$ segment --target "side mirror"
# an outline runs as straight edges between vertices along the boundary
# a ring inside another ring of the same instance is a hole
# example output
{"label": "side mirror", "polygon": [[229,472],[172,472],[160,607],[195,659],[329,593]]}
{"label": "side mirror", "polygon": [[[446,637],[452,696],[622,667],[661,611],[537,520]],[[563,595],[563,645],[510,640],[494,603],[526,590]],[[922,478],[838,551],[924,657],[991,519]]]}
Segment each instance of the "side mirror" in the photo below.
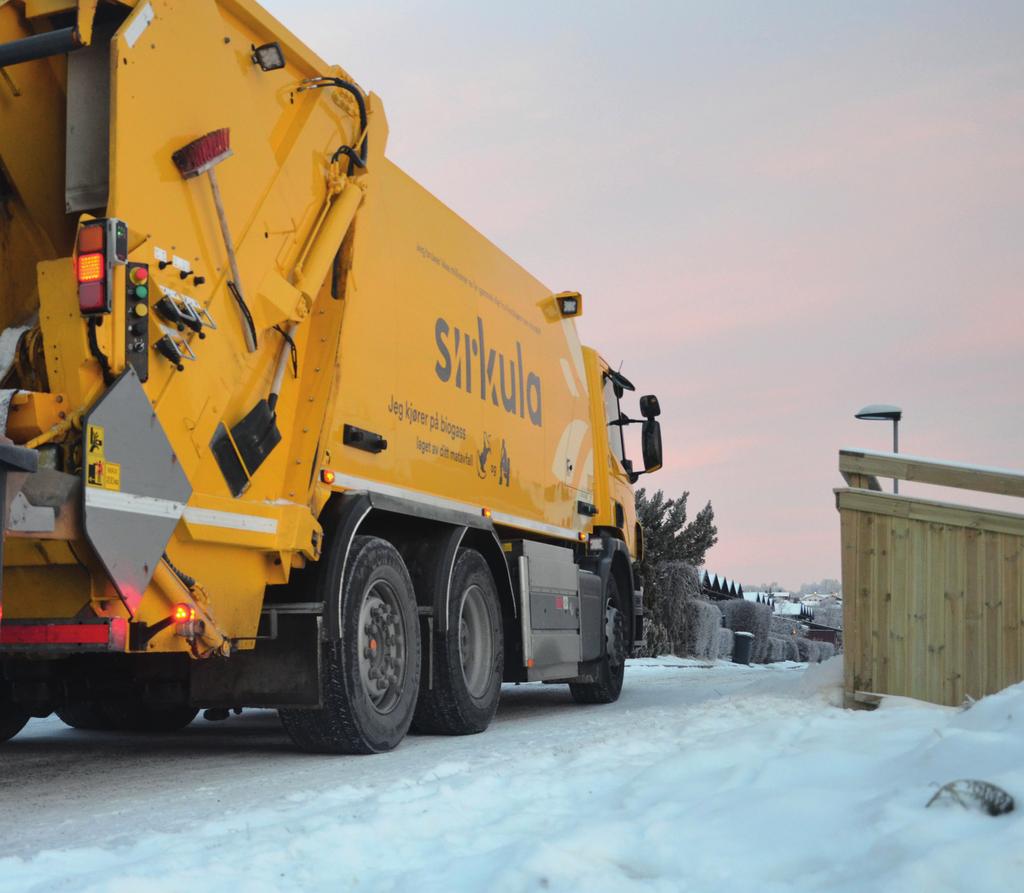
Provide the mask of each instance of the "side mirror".
{"label": "side mirror", "polygon": [[646,395],[640,398],[639,403],[640,413],[647,419],[653,419],[661,414],[660,405],[658,399],[655,395]]}
{"label": "side mirror", "polygon": [[642,451],[645,469],[645,473],[650,473],[661,468],[663,460],[661,432],[659,422],[652,418],[648,418],[642,425]]}

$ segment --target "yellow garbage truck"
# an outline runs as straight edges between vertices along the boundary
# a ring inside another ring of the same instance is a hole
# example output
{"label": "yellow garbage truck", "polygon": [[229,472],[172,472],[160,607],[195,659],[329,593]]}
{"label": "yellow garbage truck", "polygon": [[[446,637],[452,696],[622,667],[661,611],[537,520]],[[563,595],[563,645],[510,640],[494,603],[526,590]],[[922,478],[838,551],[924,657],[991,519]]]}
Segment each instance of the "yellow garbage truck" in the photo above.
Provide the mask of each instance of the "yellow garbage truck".
{"label": "yellow garbage truck", "polygon": [[[578,703],[608,703],[620,696],[625,660],[642,635],[642,591],[632,569],[643,548],[630,486],[662,464],[658,400],[643,396],[635,420],[619,406],[631,383],[576,337],[581,295],[549,290],[386,158],[388,125],[380,99],[319,57],[252,0],[0,0],[0,480],[4,559],[0,584],[0,742],[12,738],[31,717],[55,713],[73,728],[158,731],[182,728],[203,708],[212,719],[244,707],[276,708],[297,747],[317,752],[364,753],[393,749],[408,731],[461,735],[484,730],[496,712],[502,681],[566,683]],[[623,430],[641,424],[637,465],[625,455]]]}

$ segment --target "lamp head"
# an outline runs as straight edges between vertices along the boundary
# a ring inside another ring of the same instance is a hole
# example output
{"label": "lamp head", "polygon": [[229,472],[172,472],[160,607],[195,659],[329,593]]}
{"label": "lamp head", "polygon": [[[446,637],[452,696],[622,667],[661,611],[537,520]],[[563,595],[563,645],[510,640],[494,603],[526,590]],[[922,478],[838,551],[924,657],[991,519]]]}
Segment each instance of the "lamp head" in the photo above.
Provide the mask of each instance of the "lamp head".
{"label": "lamp head", "polygon": [[902,408],[893,405],[881,404],[872,404],[864,407],[854,415],[856,419],[867,420],[900,421],[902,417]]}

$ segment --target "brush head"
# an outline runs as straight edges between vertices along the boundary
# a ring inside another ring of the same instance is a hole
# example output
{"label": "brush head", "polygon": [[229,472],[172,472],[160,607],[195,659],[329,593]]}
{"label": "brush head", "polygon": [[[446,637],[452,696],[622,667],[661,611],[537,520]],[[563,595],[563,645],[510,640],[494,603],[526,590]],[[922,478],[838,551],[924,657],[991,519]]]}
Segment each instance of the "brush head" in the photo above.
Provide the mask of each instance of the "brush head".
{"label": "brush head", "polygon": [[185,179],[200,175],[233,154],[230,145],[229,128],[222,128],[199,137],[172,154],[172,160]]}

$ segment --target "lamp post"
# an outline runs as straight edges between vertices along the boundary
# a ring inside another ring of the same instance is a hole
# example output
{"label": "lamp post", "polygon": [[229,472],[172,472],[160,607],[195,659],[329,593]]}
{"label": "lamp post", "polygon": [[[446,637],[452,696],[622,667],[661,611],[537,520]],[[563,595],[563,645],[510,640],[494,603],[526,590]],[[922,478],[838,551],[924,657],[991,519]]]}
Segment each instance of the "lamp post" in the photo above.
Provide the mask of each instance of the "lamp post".
{"label": "lamp post", "polygon": [[[855,418],[863,420],[870,420],[893,421],[893,453],[897,455],[899,446],[898,433],[898,428],[902,415],[902,408],[893,405],[879,404],[873,404],[864,407],[855,414]],[[898,495],[898,479],[893,478],[893,493]]]}

